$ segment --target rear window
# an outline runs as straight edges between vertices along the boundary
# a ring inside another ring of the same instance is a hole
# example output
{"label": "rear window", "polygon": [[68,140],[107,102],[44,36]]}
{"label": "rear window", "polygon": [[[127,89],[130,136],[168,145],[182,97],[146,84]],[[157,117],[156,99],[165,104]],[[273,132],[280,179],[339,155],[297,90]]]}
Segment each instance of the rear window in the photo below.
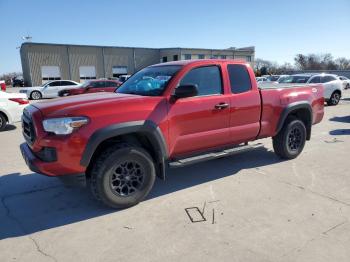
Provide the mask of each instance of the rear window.
{"label": "rear window", "polygon": [[251,80],[247,69],[246,66],[242,65],[228,65],[228,68],[227,66],[230,81],[231,89],[232,93],[237,94],[245,92],[250,91],[252,87],[251,84]]}

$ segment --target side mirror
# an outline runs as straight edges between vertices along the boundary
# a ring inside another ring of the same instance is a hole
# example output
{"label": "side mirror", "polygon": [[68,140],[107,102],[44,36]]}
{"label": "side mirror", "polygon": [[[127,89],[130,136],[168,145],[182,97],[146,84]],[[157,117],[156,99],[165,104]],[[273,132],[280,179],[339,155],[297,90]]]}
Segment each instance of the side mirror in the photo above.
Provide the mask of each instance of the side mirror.
{"label": "side mirror", "polygon": [[193,85],[189,84],[190,85],[181,85],[176,88],[173,97],[176,99],[190,97],[197,96],[198,94],[198,87],[197,85]]}

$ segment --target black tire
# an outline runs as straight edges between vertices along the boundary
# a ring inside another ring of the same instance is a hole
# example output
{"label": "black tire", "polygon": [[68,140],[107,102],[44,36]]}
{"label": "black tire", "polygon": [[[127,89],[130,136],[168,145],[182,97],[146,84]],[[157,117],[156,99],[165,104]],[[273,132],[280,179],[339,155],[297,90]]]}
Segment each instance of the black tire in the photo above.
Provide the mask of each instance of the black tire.
{"label": "black tire", "polygon": [[1,113],[0,114],[0,131],[3,131],[5,128],[7,124],[7,120],[5,116]]}
{"label": "black tire", "polygon": [[30,99],[34,100],[38,100],[42,99],[42,95],[41,92],[37,91],[32,91],[30,95]]}
{"label": "black tire", "polygon": [[283,127],[277,135],[273,139],[273,147],[276,154],[280,157],[284,159],[293,159],[297,157],[302,151],[304,147],[306,139],[306,129],[304,123],[300,120],[293,117],[287,119]]}
{"label": "black tire", "polygon": [[143,148],[121,143],[107,149],[98,156],[91,170],[90,186],[92,193],[96,199],[100,200],[107,205],[114,208],[126,208],[137,204],[145,198],[152,188],[156,177],[156,173],[152,157]]}
{"label": "black tire", "polygon": [[329,100],[327,101],[327,105],[332,106],[334,106],[338,104],[340,100],[341,96],[340,92],[338,91],[334,91],[331,96]]}

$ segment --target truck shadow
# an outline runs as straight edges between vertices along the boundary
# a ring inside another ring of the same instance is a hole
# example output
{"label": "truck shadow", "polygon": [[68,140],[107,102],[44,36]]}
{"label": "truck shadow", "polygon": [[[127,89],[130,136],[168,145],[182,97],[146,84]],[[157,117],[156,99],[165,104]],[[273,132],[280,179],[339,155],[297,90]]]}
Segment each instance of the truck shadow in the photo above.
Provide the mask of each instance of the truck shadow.
{"label": "truck shadow", "polygon": [[[0,177],[0,240],[2,239],[27,235],[45,230],[59,227],[105,215],[119,212],[120,210],[111,209],[94,200],[88,191],[83,188],[66,188],[56,178],[49,178],[35,173],[23,175],[19,173],[13,173]],[[277,163],[281,161],[274,153],[263,148],[253,151],[238,155],[206,162],[182,168],[174,169],[168,171],[166,181],[157,180],[151,193],[145,201],[178,191],[196,186],[201,184],[237,174],[240,170],[255,168]]]}

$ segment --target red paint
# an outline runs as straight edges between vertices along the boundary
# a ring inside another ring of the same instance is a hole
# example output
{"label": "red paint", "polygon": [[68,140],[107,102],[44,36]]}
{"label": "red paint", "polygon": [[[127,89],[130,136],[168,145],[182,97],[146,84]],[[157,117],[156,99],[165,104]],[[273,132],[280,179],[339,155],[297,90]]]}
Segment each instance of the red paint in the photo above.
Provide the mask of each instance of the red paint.
{"label": "red paint", "polygon": [[[323,116],[323,86],[316,86],[317,92],[313,92],[311,87],[259,90],[255,81],[253,70],[247,66],[252,82],[252,90],[246,93],[236,94],[231,93],[230,84],[226,68],[227,64],[246,64],[232,60],[194,60],[166,63],[182,65],[181,69],[171,80],[163,95],[158,97],[152,97],[111,93],[90,94],[68,97],[64,99],[55,99],[35,104],[30,109],[34,122],[37,136],[35,143],[30,147],[35,153],[45,147],[55,147],[57,151],[58,161],[49,164],[36,159],[34,163],[41,172],[50,176],[55,176],[85,172],[85,168],[79,164],[88,140],[95,131],[113,124],[143,120],[150,120],[160,127],[165,140],[170,158],[223,146],[233,145],[254,140],[258,138],[269,137],[276,135],[276,127],[282,111],[287,105],[297,101],[308,101],[313,107],[313,124],[320,122]],[[212,96],[192,97],[172,101],[171,95],[184,75],[193,68],[208,65],[218,65],[221,69],[225,94]],[[90,119],[89,123],[70,135],[60,136],[49,134],[43,130],[42,121],[47,118],[63,117],[66,116],[86,116]],[[215,109],[215,104],[226,103],[230,106],[222,110]]]}

